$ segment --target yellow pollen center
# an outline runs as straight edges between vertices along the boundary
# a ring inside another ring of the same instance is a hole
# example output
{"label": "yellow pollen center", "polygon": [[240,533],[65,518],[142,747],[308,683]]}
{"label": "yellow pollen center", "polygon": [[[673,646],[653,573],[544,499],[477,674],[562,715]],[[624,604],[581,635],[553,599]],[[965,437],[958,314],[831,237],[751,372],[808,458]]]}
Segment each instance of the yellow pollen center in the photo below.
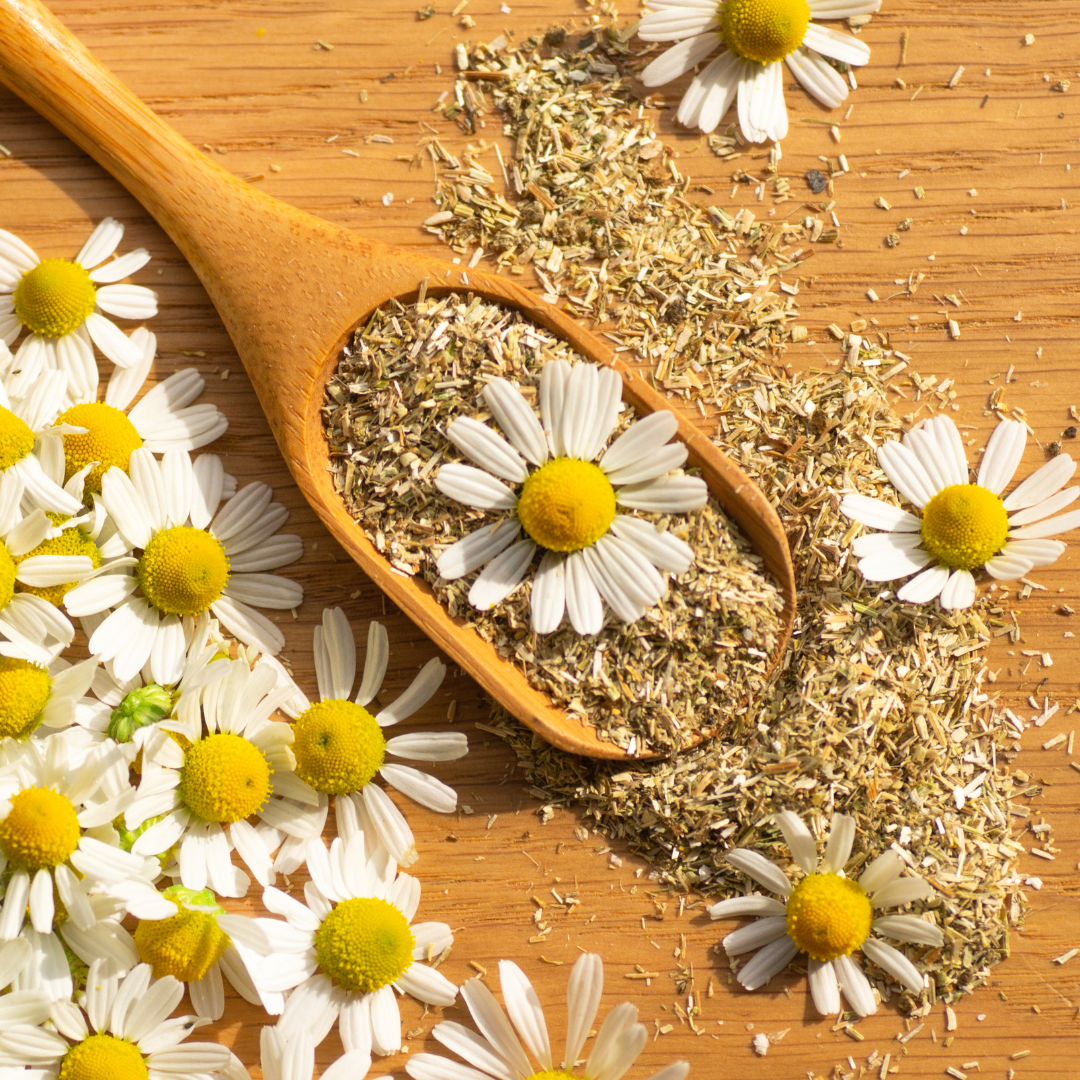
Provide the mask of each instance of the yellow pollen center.
{"label": "yellow pollen center", "polygon": [[293,750],[296,760],[296,775],[316,791],[326,794],[344,795],[361,789],[376,775],[385,758],[386,740],[374,717],[363,707],[347,700],[329,699],[312,705],[295,720]]}
{"label": "yellow pollen center", "polygon": [[811,17],[810,4],[805,0],[722,0],[719,13],[720,31],[725,43],[738,57],[764,64],[779,62],[789,55],[803,42]]}
{"label": "yellow pollen center", "polygon": [[871,901],[858,882],[832,873],[819,873],[806,876],[793,890],[786,904],[787,934],[802,952],[819,961],[829,961],[851,954],[860,947],[870,932],[873,915]]}
{"label": "yellow pollen center", "polygon": [[51,338],[58,338],[70,333],[83,324],[94,309],[96,301],[96,287],[83,267],[73,261],[54,258],[44,260],[23,274],[15,289],[13,300],[15,314],[32,333]]}
{"label": "yellow pollen center", "polygon": [[14,595],[16,568],[15,562],[4,544],[0,541],[0,610],[6,607]]}
{"label": "yellow pollen center", "polygon": [[84,487],[86,492],[101,493],[102,477],[109,468],[115,466],[127,471],[131,453],[142,446],[143,442],[133,424],[121,410],[102,402],[92,402],[72,406],[61,415],[56,422],[88,429],[84,434],[69,434],[63,436],[65,460],[65,482],[90,463],[98,462],[85,476]]}
{"label": "yellow pollen center", "polygon": [[80,834],[75,808],[67,798],[48,788],[30,787],[19,792],[11,798],[11,810],[0,825],[0,848],[11,864],[31,872],[44,868],[53,868],[67,861],[78,845]]}
{"label": "yellow pollen center", "polygon": [[613,487],[603,472],[595,463],[569,458],[556,458],[529,475],[522,488],[517,507],[518,518],[527,534],[541,547],[558,552],[574,552],[594,544],[610,527],[616,512],[616,499]]}
{"label": "yellow pollen center", "polygon": [[922,545],[938,563],[952,569],[971,570],[981,566],[1002,549],[1008,536],[1008,516],[1001,499],[990,491],[975,484],[962,484],[946,487],[931,499],[924,509],[921,526]]}
{"label": "yellow pollen center", "polygon": [[365,994],[373,992],[397,980],[411,965],[415,940],[405,917],[398,908],[384,900],[372,898],[355,898],[343,901],[332,910],[315,933],[316,958],[324,973],[348,991]]}
{"label": "yellow pollen center", "polygon": [[[40,555],[63,556],[85,556],[91,559],[94,568],[100,567],[102,563],[101,554],[93,540],[79,527],[71,527],[63,530],[61,536],[43,541],[39,546],[14,559],[16,566],[27,559]],[[33,594],[58,607],[62,605],[65,594],[78,583],[73,581],[63,584],[50,587],[35,587],[17,583],[15,587],[18,592]],[[54,524],[59,524],[66,519],[66,515],[49,513]]]}
{"label": "yellow pollen center", "polygon": [[32,429],[12,411],[0,405],[0,470],[6,470],[24,458],[33,450],[35,439]]}
{"label": "yellow pollen center", "polygon": [[221,958],[231,941],[220,928],[213,914],[180,907],[176,915],[166,919],[154,921],[140,921],[133,934],[141,962],[151,965],[154,978],[159,979],[169,975],[182,982],[196,982],[204,978]]}
{"label": "yellow pollen center", "polygon": [[527,1080],[577,1080],[572,1073],[561,1069],[553,1069],[551,1070],[542,1070],[531,1075]]}
{"label": "yellow pollen center", "polygon": [[48,700],[50,691],[50,680],[48,670],[44,667],[25,660],[0,656],[0,737],[24,737],[32,733],[40,725],[42,713]]}
{"label": "yellow pollen center", "polygon": [[151,538],[139,561],[136,572],[144,596],[149,603],[164,614],[196,616],[206,611],[221,597],[230,577],[230,564],[222,543],[209,532],[189,526],[178,526],[161,531]]}
{"label": "yellow pollen center", "polygon": [[132,1043],[108,1034],[93,1034],[71,1048],[61,1061],[58,1080],[148,1080],[148,1070],[145,1060],[140,1052]]}
{"label": "yellow pollen center", "polygon": [[265,804],[271,793],[272,768],[262,751],[242,737],[231,733],[216,733],[201,739],[188,747],[180,773],[179,795],[184,805],[200,819],[211,822],[230,823],[246,818],[255,813]]}

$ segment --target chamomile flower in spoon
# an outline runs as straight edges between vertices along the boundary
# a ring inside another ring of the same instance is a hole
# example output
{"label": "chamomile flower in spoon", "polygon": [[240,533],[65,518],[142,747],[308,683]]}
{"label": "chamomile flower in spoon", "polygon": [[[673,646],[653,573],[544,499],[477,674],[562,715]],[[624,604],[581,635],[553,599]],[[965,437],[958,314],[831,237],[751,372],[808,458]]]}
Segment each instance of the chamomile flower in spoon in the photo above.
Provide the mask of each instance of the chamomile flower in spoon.
{"label": "chamomile flower in spoon", "polygon": [[648,11],[639,23],[638,36],[646,42],[678,42],[646,67],[641,76],[645,86],[659,86],[679,78],[720,50],[693,79],[680,104],[676,119],[686,126],[712,132],[734,102],[743,135],[752,142],[779,141],[787,135],[788,121],[783,89],[783,63],[812,96],[829,108],[837,108],[848,96],[848,85],[832,62],[857,67],[869,61],[870,49],[858,39],[820,25],[815,19],[836,20],[878,11],[881,0],[648,0]]}
{"label": "chamomile flower in spoon", "polygon": [[[351,701],[356,669],[356,647],[352,629],[341,608],[324,609],[321,625],[314,631],[314,650],[320,700],[312,704],[301,698],[283,705],[285,712],[295,715],[293,748],[298,776],[325,797],[333,795],[337,802],[338,828],[343,836],[355,816],[360,828],[383,844],[400,865],[409,866],[417,857],[412,831],[403,815],[375,781],[376,775],[416,802],[439,813],[452,813],[457,807],[457,793],[436,778],[413,767],[386,760],[387,756],[423,762],[457,760],[469,751],[465,734],[456,731],[416,732],[387,738],[383,731],[414,714],[427,703],[442,683],[447,668],[437,657],[429,660],[404,692],[389,705],[372,713],[368,708],[379,692],[390,659],[386,628],[374,621],[369,624],[364,669],[359,689]],[[300,862],[286,863],[290,851],[284,846],[276,867],[290,873]],[[351,809],[342,804],[348,800],[354,804]]]}
{"label": "chamomile flower in spoon", "polygon": [[30,333],[16,352],[15,368],[28,386],[43,370],[72,365],[66,353],[85,352],[94,343],[106,357],[122,368],[138,363],[142,352],[108,316],[140,321],[157,315],[157,294],[141,285],[117,284],[146,265],[151,255],[141,247],[109,262],[124,235],[124,225],[108,217],[96,227],[75,259],[53,258],[41,259],[22,239],[0,229],[0,337],[10,346],[25,329]]}
{"label": "chamomile flower in spoon", "polygon": [[90,647],[120,682],[132,678],[149,661],[153,680],[161,685],[178,681],[182,671],[185,644],[182,620],[211,610],[225,628],[244,643],[274,654],[285,644],[280,630],[256,608],[286,610],[298,607],[304,592],[297,582],[265,572],[297,560],[303,549],[298,536],[276,534],[289,515],[284,506],[271,503],[272,491],[267,485],[254,482],[223,502],[225,474],[219,458],[204,453],[193,463],[185,450],[169,449],[160,464],[145,446],[131,451],[129,473],[113,465],[102,478],[102,502],[133,555],[113,562],[116,572],[101,573],[65,596],[67,612],[80,617],[110,612],[90,634]]}

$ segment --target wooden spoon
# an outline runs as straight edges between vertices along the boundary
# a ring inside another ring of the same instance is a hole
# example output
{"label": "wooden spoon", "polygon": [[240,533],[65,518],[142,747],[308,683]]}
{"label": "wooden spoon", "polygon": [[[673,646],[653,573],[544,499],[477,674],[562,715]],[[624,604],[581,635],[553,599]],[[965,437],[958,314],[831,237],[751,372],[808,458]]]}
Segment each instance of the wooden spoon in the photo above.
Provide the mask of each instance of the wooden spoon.
{"label": "wooden spoon", "polygon": [[[36,0],[0,0],[0,79],[102,165],[150,211],[192,265],[219,312],[245,366],[284,457],[300,489],[330,531],[374,583],[446,653],[516,717],[560,749],[599,758],[624,759],[627,752],[598,738],[595,729],[560,710],[473,630],[451,618],[422,581],[395,575],[348,513],[333,486],[320,416],[326,383],[355,327],[376,308],[393,298],[415,298],[421,280],[429,279],[429,296],[462,289],[512,307],[562,337],[582,356],[617,369],[623,380],[623,399],[641,415],[671,407],[665,398],[616,359],[610,348],[567,316],[509,280],[475,269],[465,270],[422,254],[372,241],[271,198],[213,163],[163,122],[112,75]],[[789,641],[795,610],[795,583],[789,548],[778,516],[751,480],[690,422],[681,418],[678,436],[689,446],[689,465],[699,467],[711,490],[760,553],[785,597],[782,631],[770,666],[775,668]]]}

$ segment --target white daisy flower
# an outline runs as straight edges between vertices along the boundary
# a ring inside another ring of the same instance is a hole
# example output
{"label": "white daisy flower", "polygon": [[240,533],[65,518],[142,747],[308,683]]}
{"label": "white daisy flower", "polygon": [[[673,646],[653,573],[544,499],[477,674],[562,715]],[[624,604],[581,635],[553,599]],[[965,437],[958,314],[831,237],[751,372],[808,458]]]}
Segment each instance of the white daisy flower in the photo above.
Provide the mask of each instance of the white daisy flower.
{"label": "white daisy flower", "polygon": [[876,582],[911,577],[896,593],[899,600],[920,604],[937,599],[946,610],[970,607],[976,598],[976,583],[972,571],[981,568],[992,578],[1010,581],[1057,560],[1067,545],[1048,538],[1080,527],[1080,509],[1052,517],[1080,497],[1080,486],[1065,488],[1078,466],[1068,454],[1058,454],[1002,498],[1021,461],[1026,441],[1027,427],[1018,421],[1000,421],[990,438],[974,484],[969,482],[968,462],[959,432],[950,418],[938,416],[877,449],[878,463],[898,492],[922,513],[918,516],[885,501],[851,493],[844,495],[840,509],[847,516],[863,524],[885,531],[857,537],[851,546],[863,578]]}
{"label": "white daisy flower", "polygon": [[168,449],[160,464],[146,446],[131,451],[128,473],[114,465],[103,476],[102,503],[129,547],[139,554],[112,562],[111,567],[66,594],[65,605],[71,615],[86,616],[112,612],[91,631],[89,647],[121,682],[133,677],[149,660],[153,681],[163,685],[178,682],[183,669],[185,642],[182,619],[212,610],[226,630],[245,643],[274,654],[285,644],[281,631],[255,607],[285,610],[297,607],[303,599],[303,588],[294,581],[265,572],[295,561],[302,553],[302,540],[296,535],[274,535],[288,517],[287,508],[271,502],[272,490],[263,483],[250,484],[222,503],[225,475],[219,457],[201,454],[193,464],[186,450]]}
{"label": "white daisy flower", "polygon": [[708,908],[713,919],[744,915],[757,916],[756,921],[724,937],[723,944],[730,957],[759,950],[738,972],[738,982],[752,991],[783,970],[799,952],[808,955],[808,979],[814,1003],[821,1016],[839,1013],[841,991],[852,1009],[862,1017],[873,1014],[878,1006],[869,980],[851,955],[858,950],[913,994],[923,993],[927,979],[908,957],[871,934],[922,946],[941,947],[944,937],[937,925],[912,915],[874,916],[879,911],[935,896],[934,889],[919,877],[900,877],[906,862],[891,848],[872,861],[856,881],[843,875],[857,829],[854,817],[834,813],[822,865],[818,862],[816,842],[798,814],[788,810],[774,816],[792,854],[805,876],[794,887],[786,873],[759,852],[743,848],[731,849],[724,858],[783,900],[756,894],[725,900]]}
{"label": "white daisy flower", "polygon": [[170,977],[153,981],[148,965],[139,965],[122,978],[110,973],[100,961],[90,965],[83,1012],[74,1002],[54,1003],[49,1012],[49,1023],[20,1022],[0,1025],[0,1066],[29,1070],[34,1080],[166,1080],[214,1080],[247,1076],[246,1070],[227,1047],[216,1043],[183,1043],[193,1029],[209,1022],[193,1016],[169,1017],[183,997],[184,985]]}
{"label": "white daisy flower", "polygon": [[[577,634],[598,634],[604,623],[603,599],[623,622],[634,622],[663,597],[667,584],[659,571],[684,574],[694,561],[688,544],[619,509],[681,514],[704,506],[708,493],[704,480],[675,472],[686,462],[686,445],[671,441],[679,425],[675,414],[662,410],[634,423],[608,447],[606,443],[617,425],[622,383],[615,371],[588,363],[547,362],[539,384],[540,420],[518,389],[504,378],[492,378],[483,391],[485,402],[510,442],[476,419],[456,418],[446,432],[452,443],[481,468],[455,463],[443,465],[435,484],[447,496],[476,509],[510,512],[498,525],[485,524],[444,551],[436,564],[441,577],[451,581],[484,567],[468,593],[471,605],[485,611],[505,600],[526,576],[538,548],[545,550],[532,581],[531,620],[535,633],[553,633],[566,615]],[[501,481],[524,485],[518,494]]]}
{"label": "white daisy flower", "polygon": [[[563,1063],[554,1061],[548,1027],[539,998],[524,972],[514,962],[502,961],[498,965],[506,1015],[491,992],[478,977],[466,981],[459,990],[481,1035],[456,1022],[445,1021],[433,1027],[432,1036],[468,1063],[467,1067],[452,1059],[426,1052],[410,1056],[405,1068],[413,1080],[503,1080],[509,1077],[546,1080],[618,1080],[633,1066],[649,1040],[646,1027],[637,1021],[637,1008],[629,1002],[617,1006],[604,1019],[588,1059],[581,1068],[578,1062],[597,1014],[603,989],[603,963],[597,954],[582,954],[570,973],[567,993],[568,1023]],[[649,1080],[684,1080],[690,1065],[680,1060],[658,1071]],[[538,1070],[530,1063],[529,1053],[539,1065]]]}
{"label": "white daisy flower", "polygon": [[[227,677],[205,684],[200,691],[201,709],[152,725],[142,740],[142,771],[135,799],[123,816],[126,829],[135,830],[151,819],[159,819],[137,837],[132,846],[133,855],[158,856],[178,846],[178,875],[183,886],[198,891],[208,886],[221,896],[240,897],[247,893],[251,878],[232,863],[230,854],[234,847],[260,885],[274,882],[271,856],[287,834],[304,841],[320,833],[327,813],[317,794],[296,776],[292,725],[268,718],[293,691],[276,687],[278,672],[269,666],[240,659],[230,662]],[[258,816],[258,827],[246,819]]]}
{"label": "white daisy flower", "polygon": [[195,1011],[199,1016],[215,1021],[221,1018],[225,1009],[223,975],[246,1002],[262,1007],[268,1004],[280,1012],[283,999],[273,994],[267,1003],[261,998],[248,971],[248,959],[270,952],[269,941],[262,927],[267,921],[228,913],[217,903],[211,889],[196,891],[180,886],[170,886],[163,891],[163,897],[173,913],[161,919],[140,919],[131,938],[138,961],[149,965],[156,980],[170,976],[185,984]]}
{"label": "white daisy flower", "polygon": [[72,359],[68,354],[92,353],[92,342],[116,365],[127,368],[139,362],[141,351],[107,315],[140,321],[157,315],[157,294],[141,285],[116,284],[145,266],[151,255],[143,248],[108,262],[123,237],[124,225],[108,217],[97,226],[75,259],[49,258],[42,261],[23,240],[0,229],[0,337],[10,346],[25,327],[30,332],[16,353],[14,367],[27,387],[45,370],[85,366],[85,359]]}
{"label": "white daisy flower", "polygon": [[91,762],[74,767],[63,732],[42,740],[9,741],[3,744],[0,766],[0,873],[7,884],[0,912],[0,942],[17,938],[28,916],[32,927],[41,936],[52,932],[58,897],[69,919],[85,930],[96,921],[87,896],[94,889],[106,889],[129,879],[152,880],[158,872],[153,861],[125,852],[97,837],[132,803],[136,795],[129,782],[127,757],[115,746],[103,746]]}
{"label": "white daisy flower", "polygon": [[156,338],[142,327],[131,334],[144,350],[141,361],[130,369],[114,369],[103,401],[96,401],[97,383],[70,395],[72,402],[57,418],[57,427],[43,430],[39,456],[48,477],[78,499],[90,502],[87,493],[101,493],[102,476],[113,465],[127,471],[132,451],[142,446],[157,455],[172,449],[194,450],[209,444],[225,432],[229,421],[213,403],[193,404],[205,388],[205,380],[194,367],[178,371],[147,391],[135,405],[131,404],[145,383],[155,356]]}
{"label": "white daisy flower", "polygon": [[450,927],[442,923],[413,923],[421,892],[419,880],[398,871],[396,865],[383,848],[367,859],[362,835],[345,841],[336,837],[328,851],[320,845],[321,855],[312,850],[307,858],[311,879],[304,887],[306,905],[275,888],[264,889],[263,902],[267,909],[286,918],[288,926],[269,921],[264,924],[273,952],[252,969],[256,985],[263,992],[291,991],[277,1026],[286,1040],[305,1029],[316,1045],[322,1042],[337,1019],[344,1050],[383,1055],[396,1052],[401,1046],[401,1018],[394,992],[406,993],[429,1005],[452,1006],[458,989],[434,968],[418,961],[446,950],[454,941]]}
{"label": "white daisy flower", "polygon": [[[320,700],[312,705],[298,690],[296,699],[282,707],[284,712],[295,717],[293,751],[298,776],[317,792],[338,798],[339,831],[344,835],[354,819],[341,804],[346,798],[355,803],[355,827],[384,844],[399,866],[411,865],[417,857],[413,834],[404,816],[374,780],[375,775],[428,809],[447,814],[457,810],[457,792],[434,777],[409,766],[386,761],[386,756],[421,761],[456,761],[469,751],[466,735],[455,731],[417,732],[386,738],[382,732],[423,708],[442,683],[447,668],[437,657],[429,660],[410,685],[393,703],[373,714],[366,708],[376,697],[388,666],[389,648],[386,628],[374,621],[369,624],[363,676],[355,698],[350,701],[356,674],[356,647],[352,629],[341,607],[323,610],[322,624],[314,630],[314,653]],[[291,860],[287,841],[274,866],[286,874],[297,868],[302,853],[299,849]]]}
{"label": "white daisy flower", "polygon": [[[264,1080],[313,1080],[315,1043],[307,1031],[298,1031],[287,1041],[277,1026],[263,1026],[260,1033],[260,1060]],[[359,1049],[344,1054],[320,1072],[320,1080],[365,1080],[371,1065],[371,1055]],[[370,1080],[391,1080],[387,1077],[371,1077]]]}
{"label": "white daisy flower", "polygon": [[35,734],[46,735],[75,724],[78,704],[89,689],[98,669],[98,659],[93,657],[73,665],[58,657],[47,667],[29,660],[0,655],[0,738],[23,739]]}
{"label": "white daisy flower", "polygon": [[[0,473],[5,477],[14,474],[20,481],[24,492],[33,504],[45,510],[73,514],[82,512],[80,501],[63,488],[62,483],[53,478],[44,467],[43,457],[48,457],[53,440],[40,438],[47,433],[54,435],[70,429],[66,427],[56,428],[55,421],[64,403],[65,379],[61,372],[44,372],[36,379],[25,397],[17,397],[8,392],[7,379],[0,379]],[[0,362],[7,348],[0,343]]]}
{"label": "white daisy flower", "polygon": [[[648,0],[649,9],[639,24],[638,37],[647,42],[679,42],[643,69],[641,79],[646,86],[660,86],[682,76],[722,49],[693,79],[681,102],[676,118],[683,124],[711,133],[734,102],[743,135],[752,142],[781,141],[789,129],[784,97],[782,60],[801,85],[827,108],[837,108],[848,96],[848,84],[831,61],[850,66],[867,64],[871,51],[862,41],[813,22],[814,18],[833,20],[877,12],[882,0]],[[855,86],[854,74],[849,74],[851,86]]]}

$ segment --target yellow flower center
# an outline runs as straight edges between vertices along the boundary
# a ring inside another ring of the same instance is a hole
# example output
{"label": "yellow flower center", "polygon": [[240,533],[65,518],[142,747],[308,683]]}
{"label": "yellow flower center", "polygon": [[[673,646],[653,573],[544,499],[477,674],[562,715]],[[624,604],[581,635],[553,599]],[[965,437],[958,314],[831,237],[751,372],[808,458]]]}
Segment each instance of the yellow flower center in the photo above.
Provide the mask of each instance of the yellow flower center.
{"label": "yellow flower center", "polygon": [[972,570],[982,565],[1002,549],[1006,541],[1009,527],[1007,513],[1000,498],[986,489],[974,484],[963,484],[946,487],[931,499],[924,509],[921,526],[922,544],[938,563],[952,569]]}
{"label": "yellow flower center", "polygon": [[316,958],[324,973],[347,990],[356,993],[371,993],[397,980],[411,965],[415,940],[405,917],[398,908],[384,900],[372,898],[355,898],[343,901],[332,910],[315,933]]}
{"label": "yellow flower center", "polygon": [[207,531],[189,526],[178,526],[158,532],[149,542],[135,570],[144,596],[152,606],[167,614],[195,616],[209,609],[221,596],[230,576],[229,561],[221,542]]}
{"label": "yellow flower center", "polygon": [[179,794],[185,806],[201,820],[228,824],[246,818],[255,813],[265,804],[271,793],[272,768],[262,751],[242,737],[229,733],[216,733],[201,739],[188,747],[180,773]]}
{"label": "yellow flower center", "polygon": [[348,700],[330,699],[312,705],[295,720],[293,750],[296,760],[296,775],[319,793],[341,795],[360,790],[376,775],[385,758],[386,740],[374,717],[364,708]]}
{"label": "yellow flower center", "polygon": [[0,610],[6,607],[14,595],[16,567],[15,562],[4,544],[0,541]]}
{"label": "yellow flower center", "polygon": [[140,921],[133,934],[141,962],[151,965],[154,978],[159,979],[169,975],[182,982],[196,982],[204,978],[221,958],[231,941],[220,928],[214,915],[209,912],[191,910],[178,905],[178,913],[170,918],[154,921]]}
{"label": "yellow flower center", "polygon": [[40,724],[42,712],[48,700],[50,691],[50,680],[48,670],[44,667],[25,660],[0,656],[0,737],[23,737],[32,733]]}
{"label": "yellow flower center", "polygon": [[[63,530],[61,536],[44,541],[34,549],[14,559],[16,566],[26,559],[41,555],[64,556],[85,556],[90,558],[95,569],[102,565],[101,554],[93,540],[79,527],[71,527]],[[18,592],[31,593],[59,607],[62,603],[67,592],[77,584],[75,581],[51,587],[35,587],[17,583],[15,587]],[[50,513],[48,516],[58,525],[66,519],[66,515]]]}
{"label": "yellow flower center", "polygon": [[873,915],[871,901],[858,882],[832,873],[818,873],[807,876],[795,887],[787,902],[787,934],[802,952],[817,960],[826,961],[849,955],[860,947],[870,932]]}
{"label": "yellow flower center", "polygon": [[57,258],[44,260],[23,274],[14,292],[14,310],[19,319],[32,333],[51,338],[59,338],[77,329],[93,311],[96,303],[96,288],[87,271],[75,262]]}
{"label": "yellow flower center", "polygon": [[148,1080],[148,1069],[142,1054],[132,1043],[108,1034],[93,1034],[71,1048],[61,1061],[58,1080]]}
{"label": "yellow flower center", "polygon": [[719,15],[721,36],[732,52],[744,59],[766,64],[781,61],[802,44],[812,14],[807,0],[722,0]]}
{"label": "yellow flower center", "polygon": [[0,405],[0,470],[6,470],[24,458],[33,450],[35,439],[32,429],[12,411]]}
{"label": "yellow flower center", "polygon": [[19,792],[11,798],[11,810],[0,825],[0,849],[13,865],[31,872],[44,868],[53,868],[67,861],[78,845],[80,832],[75,809],[67,798],[48,788],[30,787]]}
{"label": "yellow flower center", "polygon": [[63,436],[65,459],[65,482],[91,462],[99,463],[85,476],[84,487],[86,492],[101,493],[102,477],[109,468],[115,466],[127,471],[131,453],[142,446],[143,442],[133,424],[121,410],[102,402],[94,402],[76,405],[62,413],[56,422],[88,429],[84,434]]}
{"label": "yellow flower center", "polygon": [[613,487],[601,469],[593,463],[569,458],[556,458],[531,474],[524,483],[517,507],[518,518],[527,534],[541,547],[558,552],[573,552],[591,545],[607,532],[616,514],[616,499]]}

